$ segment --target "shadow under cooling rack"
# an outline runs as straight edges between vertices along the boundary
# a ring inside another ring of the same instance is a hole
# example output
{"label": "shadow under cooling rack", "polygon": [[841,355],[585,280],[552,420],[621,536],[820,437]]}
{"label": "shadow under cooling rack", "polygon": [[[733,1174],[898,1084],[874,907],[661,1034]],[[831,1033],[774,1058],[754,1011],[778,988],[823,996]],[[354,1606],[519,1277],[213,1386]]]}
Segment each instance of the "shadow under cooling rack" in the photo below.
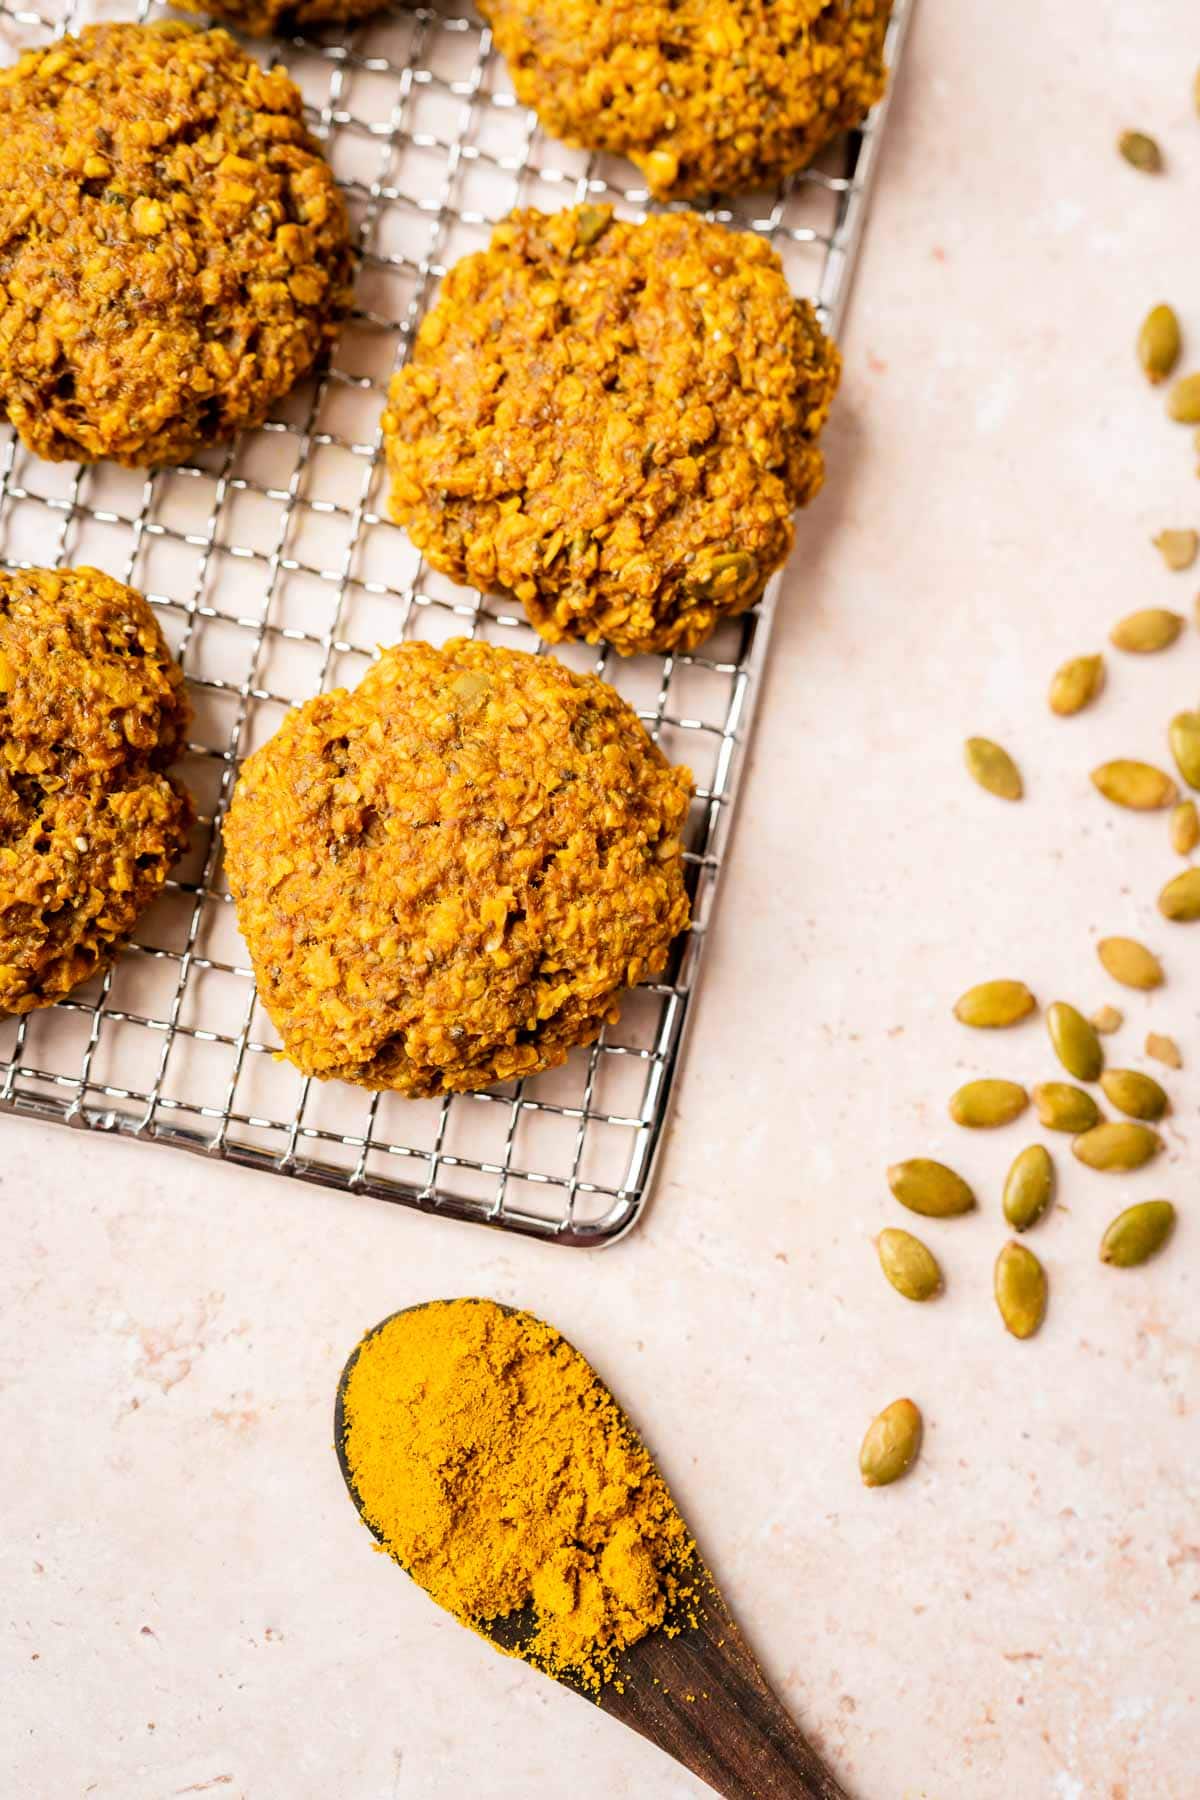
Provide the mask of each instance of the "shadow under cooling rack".
{"label": "shadow under cooling rack", "polygon": [[[636,1221],[650,1188],[730,832],[778,582],[757,608],[690,655],[623,659],[575,645],[555,651],[570,666],[598,671],[632,704],[671,760],[689,764],[697,782],[685,847],[695,923],[662,979],[629,995],[619,1023],[557,1070],[486,1093],[423,1102],[306,1080],[274,1054],[279,1042],[259,1004],[221,866],[219,828],[239,761],[273,733],[288,708],[326,687],[356,683],[382,642],[469,636],[536,651],[546,648],[510,605],[454,586],[430,570],[384,513],[379,424],[385,389],[449,263],[486,243],[492,224],[517,204],[553,209],[589,196],[636,217],[650,204],[626,163],[572,151],[546,138],[514,98],[485,26],[462,10],[419,8],[386,12],[349,31],[252,50],[287,63],[347,196],[361,254],[356,311],[325,370],[289,396],[265,427],[189,466],[148,472],[40,463],[0,430],[0,556],[8,566],[93,563],[146,593],[187,675],[196,718],[182,774],[198,805],[192,848],[114,969],[54,1008],[0,1023],[0,1110],[172,1145],[279,1174],[580,1246],[612,1242]],[[835,332],[845,309],[887,102],[853,135],[792,183],[713,207],[711,215],[769,237],[796,292],[811,296]],[[93,18],[158,16],[161,7],[16,8],[0,0],[0,39],[10,54]],[[896,0],[888,48],[895,83],[912,0]]]}

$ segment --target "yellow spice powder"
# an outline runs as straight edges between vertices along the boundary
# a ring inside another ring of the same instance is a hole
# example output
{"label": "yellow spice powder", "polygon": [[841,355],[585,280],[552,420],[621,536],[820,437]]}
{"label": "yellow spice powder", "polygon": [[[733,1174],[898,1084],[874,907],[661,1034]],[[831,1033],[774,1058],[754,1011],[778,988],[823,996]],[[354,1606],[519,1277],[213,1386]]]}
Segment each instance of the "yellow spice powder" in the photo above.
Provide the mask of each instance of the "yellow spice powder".
{"label": "yellow spice powder", "polygon": [[434,1303],[395,1315],[365,1339],[345,1381],[343,1402],[345,1460],[366,1519],[386,1550],[446,1609],[475,1630],[509,1619],[517,1625],[514,1653],[594,1691],[616,1674],[620,1652],[659,1626],[677,1630],[687,1610],[698,1559],[685,1524],[647,1453],[587,1361],[545,1322],[487,1301],[467,1299]]}

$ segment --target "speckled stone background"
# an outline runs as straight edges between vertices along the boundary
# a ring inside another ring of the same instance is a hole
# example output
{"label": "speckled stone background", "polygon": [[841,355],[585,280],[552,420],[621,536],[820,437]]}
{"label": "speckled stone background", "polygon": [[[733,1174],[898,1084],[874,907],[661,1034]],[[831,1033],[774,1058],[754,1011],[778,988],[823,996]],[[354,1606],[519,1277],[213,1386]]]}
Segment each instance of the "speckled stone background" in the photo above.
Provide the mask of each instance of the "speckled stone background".
{"label": "speckled stone background", "polygon": [[[1200,933],[1158,921],[1152,897],[1174,866],[1162,818],[1117,815],[1089,789],[1087,769],[1112,754],[1164,757],[1164,719],[1200,690],[1200,635],[1147,662],[1110,656],[1109,691],[1092,714],[1063,724],[1044,708],[1049,673],[1137,604],[1191,605],[1200,578],[1165,573],[1147,541],[1163,525],[1200,524],[1197,454],[1138,376],[1130,346],[1150,303],[1174,299],[1200,365],[1200,124],[1189,103],[1200,32],[1191,0],[1013,9],[982,0],[921,0],[846,341],[847,378],[831,434],[829,490],[803,525],[778,633],[744,812],[658,1197],[643,1229],[610,1253],[564,1253],[156,1151],[0,1123],[0,1442],[4,1444],[0,1785],[12,1799],[437,1800],[700,1795],[700,1785],[577,1699],[467,1636],[376,1554],[346,1501],[329,1443],[334,1376],[360,1330],[407,1301],[475,1291],[543,1311],[592,1357],[640,1418],[771,1676],[853,1793],[867,1800],[1191,1800],[1200,1792],[1200,1558],[1195,1137]],[[1051,1074],[1040,1024],[997,1039],[964,1033],[948,1014],[964,985],[1011,972],[1049,998],[1126,1007],[1112,1058],[1137,1064],[1147,1027],[1174,1033],[1185,1050],[1165,1159],[1129,1181],[1077,1170],[1060,1141],[1061,1203],[1037,1234],[1054,1290],[1046,1328],[1032,1344],[1007,1341],[989,1299],[1003,1170],[1030,1127],[967,1140],[945,1121],[946,1094],[970,1073]],[[930,1229],[950,1281],[935,1307],[909,1307],[882,1284],[870,1238],[897,1215],[882,1183],[886,1162],[914,1152],[950,1156],[980,1187],[977,1215]],[[923,1404],[929,1432],[920,1470],[899,1488],[867,1494],[854,1465],[868,1417],[900,1392]],[[1171,1195],[1183,1214],[1170,1254],[1138,1273],[1101,1270],[1094,1254],[1102,1224],[1132,1196]],[[1164,954],[1170,981],[1150,999],[1117,992],[1094,960],[1096,936],[1141,934]],[[1002,738],[1027,770],[1027,802],[1006,808],[966,782],[959,745],[970,731]],[[1130,122],[1161,135],[1170,172],[1150,182],[1118,161],[1112,140]]]}

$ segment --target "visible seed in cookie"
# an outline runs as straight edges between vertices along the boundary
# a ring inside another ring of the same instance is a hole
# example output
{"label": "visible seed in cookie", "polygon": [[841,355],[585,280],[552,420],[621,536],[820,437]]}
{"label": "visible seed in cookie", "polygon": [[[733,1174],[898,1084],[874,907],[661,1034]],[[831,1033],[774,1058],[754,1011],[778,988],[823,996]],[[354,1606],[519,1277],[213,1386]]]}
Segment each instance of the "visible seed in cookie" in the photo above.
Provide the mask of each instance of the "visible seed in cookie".
{"label": "visible seed in cookie", "polygon": [[1100,1109],[1093,1097],[1083,1089],[1066,1082],[1053,1081],[1036,1084],[1031,1093],[1040,1122],[1049,1129],[1068,1132],[1074,1135],[1088,1130],[1101,1122]]}
{"label": "visible seed in cookie", "polygon": [[927,1158],[915,1158],[892,1165],[887,1172],[888,1183],[894,1197],[912,1212],[931,1217],[952,1217],[968,1212],[975,1206],[975,1197],[971,1188],[960,1175],[943,1163]]}
{"label": "visible seed in cookie", "polygon": [[1167,882],[1158,896],[1158,907],[1164,917],[1174,922],[1194,922],[1200,918],[1200,867],[1191,867]]}
{"label": "visible seed in cookie", "polygon": [[1169,1101],[1167,1093],[1154,1078],[1140,1071],[1121,1069],[1110,1069],[1101,1074],[1101,1086],[1106,1096],[1117,1109],[1128,1116],[1143,1121],[1158,1121],[1168,1111]]}
{"label": "visible seed in cookie", "polygon": [[973,737],[966,740],[964,750],[966,766],[973,779],[988,792],[1007,800],[1019,800],[1023,793],[1023,785],[1019,770],[1009,753],[1000,745],[981,737]]}
{"label": "visible seed in cookie", "polygon": [[990,1129],[1008,1124],[1020,1115],[1028,1104],[1029,1097],[1024,1087],[1014,1082],[1000,1079],[980,1079],[965,1083],[952,1097],[949,1105],[950,1117],[961,1126],[977,1129]]}
{"label": "visible seed in cookie", "polygon": [[1174,803],[1178,797],[1178,788],[1170,775],[1152,765],[1131,759],[1117,759],[1101,765],[1092,771],[1091,780],[1099,792],[1111,802],[1132,810],[1158,810]]}
{"label": "visible seed in cookie", "polygon": [[1055,1002],[1048,1008],[1046,1016],[1048,1030],[1055,1052],[1063,1066],[1076,1080],[1088,1082],[1096,1080],[1103,1065],[1103,1051],[1094,1028],[1075,1007],[1065,1002]]}
{"label": "visible seed in cookie", "polygon": [[1045,1270],[1036,1255],[1025,1245],[1010,1240],[999,1253],[994,1272],[994,1289],[997,1306],[1007,1330],[1018,1339],[1027,1339],[1037,1332],[1045,1316],[1048,1293],[1048,1285]]}
{"label": "visible seed in cookie", "polygon": [[904,1475],[911,1467],[919,1452],[923,1430],[922,1414],[911,1398],[903,1398],[895,1401],[879,1413],[868,1428],[860,1450],[859,1465],[863,1484],[869,1487],[888,1485]]}
{"label": "visible seed in cookie", "polygon": [[1098,941],[1097,952],[1106,971],[1121,984],[1138,990],[1149,991],[1161,985],[1164,979],[1163,969],[1158,958],[1138,941],[1123,937],[1109,937]]}
{"label": "visible seed in cookie", "polygon": [[1083,655],[1071,659],[1061,665],[1053,677],[1048,696],[1050,709],[1059,716],[1071,716],[1080,712],[1094,700],[1103,688],[1105,675],[1103,658],[1099,655]]}
{"label": "visible seed in cookie", "polygon": [[1101,1240],[1100,1258],[1103,1262],[1120,1267],[1138,1266],[1157,1253],[1166,1243],[1174,1228],[1176,1213],[1172,1203],[1165,1200],[1152,1200],[1139,1203],[1126,1209],[1110,1223]]}
{"label": "visible seed in cookie", "polygon": [[1176,1041],[1168,1035],[1151,1032],[1147,1036],[1145,1044],[1146,1054],[1173,1069],[1177,1070],[1183,1067],[1183,1059]]}
{"label": "visible seed in cookie", "polygon": [[1149,381],[1157,385],[1171,374],[1178,360],[1181,347],[1181,334],[1177,315],[1169,305],[1163,303],[1155,306],[1145,318],[1138,334],[1137,348],[1139,362]]}
{"label": "visible seed in cookie", "polygon": [[1035,997],[1024,982],[1008,979],[998,979],[978,984],[965,992],[955,1004],[954,1014],[959,1021],[974,1028],[993,1029],[1009,1027],[1024,1019],[1036,1006]]}
{"label": "visible seed in cookie", "polygon": [[1146,654],[1161,651],[1176,642],[1184,621],[1179,614],[1164,608],[1146,608],[1127,615],[1116,623],[1110,633],[1110,640],[1115,647],[1129,653]]}
{"label": "visible seed in cookie", "polygon": [[1073,1154],[1089,1168],[1106,1172],[1128,1172],[1144,1166],[1162,1149],[1162,1139],[1146,1125],[1138,1123],[1105,1121],[1075,1137],[1072,1144]]}
{"label": "visible seed in cookie", "polygon": [[879,1233],[876,1246],[882,1270],[889,1282],[903,1297],[916,1302],[924,1302],[935,1296],[942,1287],[941,1269],[935,1256],[922,1241],[909,1232],[896,1228],[887,1228]]}
{"label": "visible seed in cookie", "polygon": [[1003,1207],[1005,1218],[1019,1233],[1027,1230],[1040,1219],[1050,1204],[1054,1190],[1054,1165],[1049,1153],[1044,1146],[1035,1143],[1028,1146],[1015,1158],[1006,1178],[1003,1191]]}

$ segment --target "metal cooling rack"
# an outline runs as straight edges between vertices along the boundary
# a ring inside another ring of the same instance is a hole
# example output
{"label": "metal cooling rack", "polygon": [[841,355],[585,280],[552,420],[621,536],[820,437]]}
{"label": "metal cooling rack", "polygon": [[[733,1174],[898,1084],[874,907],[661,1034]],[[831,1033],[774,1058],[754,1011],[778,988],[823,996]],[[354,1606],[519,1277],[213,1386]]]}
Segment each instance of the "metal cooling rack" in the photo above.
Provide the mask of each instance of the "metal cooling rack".
{"label": "metal cooling rack", "polygon": [[[493,222],[517,204],[554,208],[597,196],[638,217],[648,202],[623,161],[573,152],[545,136],[514,98],[485,26],[453,6],[386,12],[356,28],[252,50],[286,62],[347,195],[362,254],[355,313],[326,371],[292,395],[263,429],[189,466],[150,473],[40,463],[0,431],[0,558],[10,566],[93,563],[147,593],[188,676],[196,717],[183,774],[201,813],[189,853],[114,969],[54,1008],[0,1023],[0,1107],[35,1118],[162,1142],[263,1170],[575,1245],[610,1242],[634,1224],[647,1196],[682,1051],[733,816],[777,590],[692,655],[623,659],[573,646],[557,650],[565,662],[602,673],[634,706],[671,759],[688,763],[698,779],[686,853],[696,922],[663,979],[630,995],[620,1023],[558,1070],[484,1093],[421,1103],[308,1080],[273,1056],[279,1041],[259,1003],[221,868],[219,828],[240,759],[272,735],[287,708],[324,687],[357,682],[379,643],[467,634],[530,649],[544,648],[520,615],[437,576],[385,516],[378,422],[387,383],[448,265],[486,242]],[[847,298],[884,123],[886,100],[858,133],[800,179],[712,214],[771,239],[797,292],[811,295],[836,333]],[[0,43],[6,56],[98,17],[156,16],[164,9],[63,5],[30,12],[0,0]],[[895,81],[913,0],[896,0],[887,53]]]}

